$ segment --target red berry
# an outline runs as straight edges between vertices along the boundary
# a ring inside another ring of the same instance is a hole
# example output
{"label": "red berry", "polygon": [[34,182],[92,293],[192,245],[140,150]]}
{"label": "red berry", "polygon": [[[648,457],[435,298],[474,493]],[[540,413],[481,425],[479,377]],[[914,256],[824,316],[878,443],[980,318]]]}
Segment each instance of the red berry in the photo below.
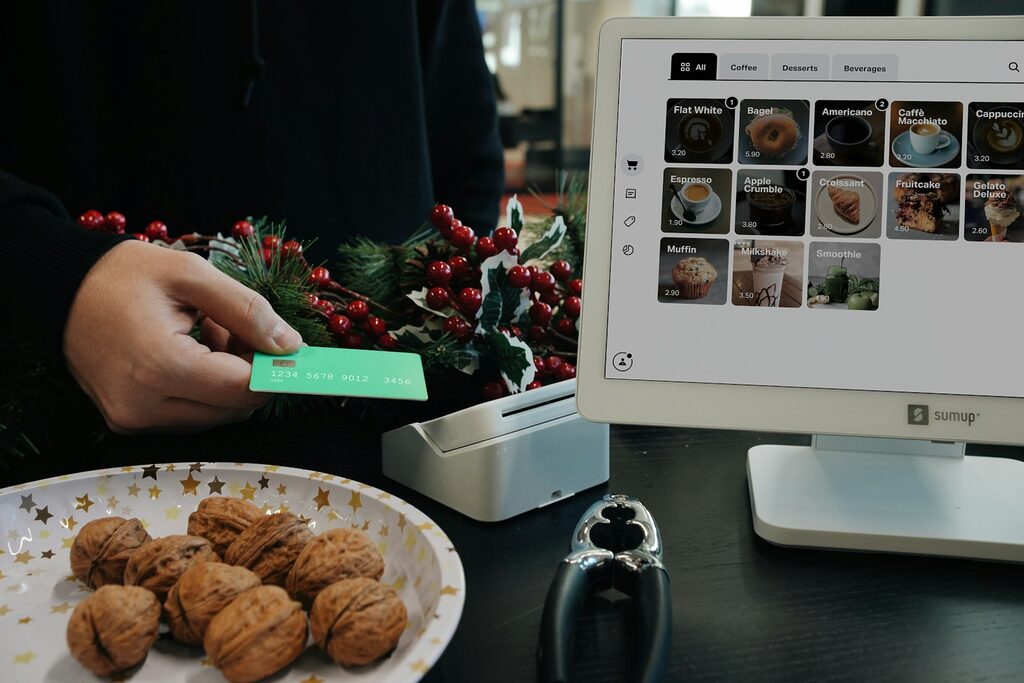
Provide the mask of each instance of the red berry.
{"label": "red berry", "polygon": [[538,342],[544,342],[547,338],[547,333],[545,329],[537,324],[530,327],[528,334],[531,341]]}
{"label": "red berry", "polygon": [[482,390],[482,394],[485,400],[489,401],[501,398],[505,395],[506,389],[503,383],[497,382],[488,382],[483,385]]}
{"label": "red berry", "polygon": [[576,296],[581,296],[583,288],[583,281],[578,278],[571,280],[568,284],[568,288],[571,293]]}
{"label": "red berry", "polygon": [[442,287],[433,287],[428,290],[426,297],[426,302],[428,307],[434,310],[442,310],[448,307],[450,303],[450,297],[447,290]]}
{"label": "red berry", "polygon": [[377,342],[380,347],[385,350],[390,350],[394,349],[397,345],[397,339],[393,336],[389,334],[383,334],[378,338]]}
{"label": "red berry", "polygon": [[467,314],[475,314],[480,307],[482,302],[482,293],[480,289],[465,287],[458,294],[458,298],[460,309]]}
{"label": "red berry", "polygon": [[363,321],[369,316],[369,308],[365,301],[359,300],[354,300],[347,305],[346,310],[347,315],[354,321]]}
{"label": "red berry", "polygon": [[562,305],[562,310],[569,318],[574,319],[579,318],[581,311],[581,299],[577,296],[567,296]]}
{"label": "red berry", "polygon": [[364,329],[370,334],[375,337],[379,337],[383,335],[387,332],[387,327],[385,321],[377,316],[369,315],[364,323]]}
{"label": "red berry", "polygon": [[532,265],[526,267],[527,271],[530,273],[531,279],[536,272],[539,272],[539,270],[536,266]]}
{"label": "red berry", "polygon": [[538,380],[534,380],[526,385],[526,391],[533,390],[543,387],[543,383]]}
{"label": "red berry", "polygon": [[302,254],[303,249],[301,243],[295,240],[287,240],[282,246],[282,254],[287,257],[298,256]]}
{"label": "red berry", "polygon": [[443,325],[444,332],[450,334],[459,341],[467,341],[472,337],[473,331],[471,326],[461,316],[453,315],[447,318]]}
{"label": "red berry", "polygon": [[262,240],[262,246],[267,249],[276,250],[280,248],[281,244],[281,238],[276,235],[265,235]]}
{"label": "red berry", "polygon": [[107,214],[104,220],[106,232],[109,232],[119,234],[124,234],[126,226],[126,217],[119,212],[114,211]]}
{"label": "red berry", "polygon": [[330,273],[325,267],[319,266],[312,269],[308,277],[308,280],[310,284],[316,287],[322,287],[329,283],[331,278]]}
{"label": "red berry", "polygon": [[454,277],[461,277],[467,275],[470,271],[470,265],[468,259],[460,255],[455,255],[448,259],[448,264]]}
{"label": "red berry", "polygon": [[146,226],[145,231],[146,236],[153,240],[159,239],[166,242],[169,242],[168,229],[166,225],[159,221],[153,221]]}
{"label": "red berry", "polygon": [[476,251],[478,258],[482,261],[498,253],[499,249],[495,245],[493,240],[489,237],[481,237],[477,240],[476,247]]}
{"label": "red berry", "polygon": [[475,235],[473,229],[467,226],[462,225],[452,230],[451,243],[458,248],[467,251],[473,244]]}
{"label": "red berry", "polygon": [[509,283],[514,287],[519,288],[524,288],[530,285],[532,280],[532,277],[529,271],[521,265],[514,265],[509,269],[507,274]]}
{"label": "red berry", "polygon": [[529,315],[532,321],[538,325],[543,326],[547,325],[549,323],[552,316],[552,310],[550,305],[540,302],[536,302],[529,308]]}
{"label": "red berry", "polygon": [[505,227],[498,227],[493,234],[493,240],[495,247],[499,250],[505,250],[511,252],[516,248],[518,237],[516,231],[511,228]]}
{"label": "red berry", "polygon": [[572,273],[573,269],[571,264],[564,260],[559,260],[551,264],[549,270],[557,280],[564,283],[569,279]]}
{"label": "red berry", "polygon": [[326,315],[330,315],[334,312],[336,307],[334,303],[325,299],[321,299],[317,302],[316,307],[317,309]]}
{"label": "red berry", "polygon": [[426,279],[428,284],[432,287],[444,287],[448,285],[451,280],[453,273],[453,268],[447,263],[443,261],[434,261],[429,264],[426,269]]}
{"label": "red berry", "polygon": [[151,241],[146,235],[142,233],[131,233],[130,236],[140,241],[147,242]]}
{"label": "red berry", "polygon": [[261,250],[264,261],[267,267],[271,266],[275,253],[273,250],[265,248],[261,249]]}
{"label": "red berry", "polygon": [[430,215],[430,222],[439,229],[450,228],[454,219],[454,212],[450,206],[443,204],[436,204],[433,208]]}
{"label": "red berry", "polygon": [[520,338],[524,335],[523,334],[521,328],[517,326],[513,325],[510,329],[512,336]]}
{"label": "red berry", "polygon": [[459,219],[454,219],[448,227],[443,227],[439,228],[439,232],[442,238],[450,241],[452,238],[453,231],[463,225]]}
{"label": "red berry", "polygon": [[236,239],[245,239],[253,237],[255,233],[255,230],[251,223],[247,220],[239,220],[232,226],[232,236]]}
{"label": "red berry", "polygon": [[575,365],[569,363],[565,363],[560,367],[559,367],[556,373],[557,378],[562,381],[568,380],[576,377],[577,373]]}
{"label": "red berry", "polygon": [[312,293],[307,293],[307,300],[310,307],[316,307],[319,301],[319,297]]}
{"label": "red berry", "polygon": [[559,368],[563,365],[564,361],[561,357],[553,355],[549,356],[545,359],[546,368],[549,373],[553,373],[557,372]]}
{"label": "red berry", "polygon": [[553,307],[560,305],[561,301],[560,295],[558,293],[554,288],[543,293],[539,298],[539,300]]}
{"label": "red berry", "polygon": [[353,330],[345,335],[342,340],[343,345],[348,348],[360,348],[363,344],[363,335]]}
{"label": "red berry", "polygon": [[571,319],[565,318],[561,318],[554,322],[555,331],[565,336],[573,336],[575,333],[575,327]]}
{"label": "red berry", "polygon": [[532,277],[531,288],[535,291],[542,293],[547,291],[553,288],[555,284],[555,277],[549,272],[537,270]]}
{"label": "red berry", "polygon": [[89,230],[100,231],[104,229],[105,220],[103,214],[95,210],[88,210],[77,219],[77,222],[80,226]]}
{"label": "red berry", "polygon": [[534,359],[534,363],[537,376],[543,376],[548,374],[546,363],[544,358],[535,355]]}
{"label": "red berry", "polygon": [[328,322],[328,329],[334,334],[340,336],[344,336],[352,330],[352,321],[347,316],[339,314],[331,316]]}

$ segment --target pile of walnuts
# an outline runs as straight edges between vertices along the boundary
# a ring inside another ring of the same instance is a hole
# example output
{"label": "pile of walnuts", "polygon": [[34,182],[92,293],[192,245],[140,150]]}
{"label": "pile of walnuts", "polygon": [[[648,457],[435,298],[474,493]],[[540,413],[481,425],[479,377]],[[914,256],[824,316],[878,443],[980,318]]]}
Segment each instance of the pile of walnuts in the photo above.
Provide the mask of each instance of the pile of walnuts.
{"label": "pile of walnuts", "polygon": [[187,534],[151,539],[139,520],[110,516],[87,523],[80,531],[69,555],[74,575],[96,592],[77,606],[68,624],[67,641],[74,658],[93,673],[104,677],[140,664],[157,638],[161,616],[165,617],[172,637],[188,646],[200,646],[231,683],[254,682],[278,672],[299,657],[306,648],[310,626],[314,641],[336,662],[344,666],[366,665],[393,651],[407,623],[407,611],[393,588],[379,582],[385,561],[362,531],[336,528],[316,536],[294,513],[263,514],[254,504],[236,498],[214,497],[204,499],[189,517]]}

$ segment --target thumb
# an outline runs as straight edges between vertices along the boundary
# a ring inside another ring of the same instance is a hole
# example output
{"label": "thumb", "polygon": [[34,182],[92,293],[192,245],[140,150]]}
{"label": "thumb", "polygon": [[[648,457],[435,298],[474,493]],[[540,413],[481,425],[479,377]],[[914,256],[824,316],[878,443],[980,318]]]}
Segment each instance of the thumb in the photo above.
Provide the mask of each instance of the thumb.
{"label": "thumb", "polygon": [[301,336],[278,315],[265,298],[216,269],[204,259],[197,258],[190,267],[182,269],[172,296],[192,307],[204,312],[209,318],[255,350],[273,354],[289,353],[298,349],[302,342]]}

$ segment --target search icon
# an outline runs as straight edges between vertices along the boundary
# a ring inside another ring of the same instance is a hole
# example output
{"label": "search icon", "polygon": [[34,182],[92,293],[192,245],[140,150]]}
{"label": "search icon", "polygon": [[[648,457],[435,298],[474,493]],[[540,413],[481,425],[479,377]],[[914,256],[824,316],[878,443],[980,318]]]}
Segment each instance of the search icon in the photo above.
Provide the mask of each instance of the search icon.
{"label": "search icon", "polygon": [[1017,61],[1011,61],[1008,65],[1009,70],[1019,73],[1020,73],[1020,69],[1019,64]]}

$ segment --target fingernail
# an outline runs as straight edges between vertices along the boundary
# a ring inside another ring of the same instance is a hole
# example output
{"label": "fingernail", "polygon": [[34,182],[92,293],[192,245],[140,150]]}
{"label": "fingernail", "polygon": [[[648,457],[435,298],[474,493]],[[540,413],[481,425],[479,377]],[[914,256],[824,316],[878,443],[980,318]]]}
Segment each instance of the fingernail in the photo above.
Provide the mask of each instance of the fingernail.
{"label": "fingernail", "polygon": [[291,327],[282,321],[273,330],[271,337],[276,346],[283,351],[293,351],[302,343],[302,339],[299,333]]}

